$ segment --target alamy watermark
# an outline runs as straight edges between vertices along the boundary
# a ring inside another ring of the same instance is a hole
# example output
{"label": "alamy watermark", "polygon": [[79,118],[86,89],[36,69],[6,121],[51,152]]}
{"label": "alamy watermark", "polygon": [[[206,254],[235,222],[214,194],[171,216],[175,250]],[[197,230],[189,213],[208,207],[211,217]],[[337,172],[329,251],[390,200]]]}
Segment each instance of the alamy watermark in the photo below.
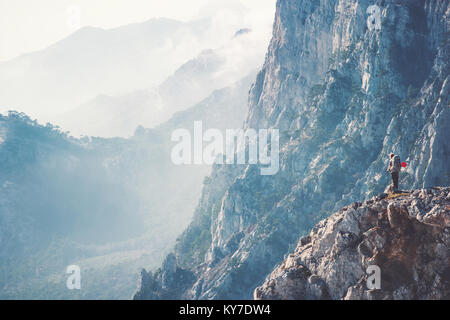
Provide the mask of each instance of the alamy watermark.
{"label": "alamy watermark", "polygon": [[80,290],[81,288],[81,270],[79,266],[77,265],[69,265],[66,269],[66,274],[70,274],[66,281],[66,286],[69,290],[73,290],[75,289]]}
{"label": "alamy watermark", "polygon": [[366,274],[369,275],[366,282],[367,288],[370,290],[377,289],[381,289],[381,270],[379,266],[375,265],[369,265],[366,270]]}
{"label": "alamy watermark", "polygon": [[367,9],[366,13],[369,15],[367,19],[367,26],[370,31],[377,30],[381,30],[381,11],[379,6],[375,5],[370,5]]}
{"label": "alamy watermark", "polygon": [[261,164],[260,171],[261,175],[273,175],[277,173],[279,169],[279,129],[226,129],[224,136],[221,130],[212,128],[208,129],[203,133],[203,125],[202,121],[194,121],[193,138],[187,129],[178,129],[174,130],[171,136],[171,140],[178,143],[172,148],[171,155],[172,162],[177,165],[186,164],[206,164],[210,165],[214,163],[221,164]]}

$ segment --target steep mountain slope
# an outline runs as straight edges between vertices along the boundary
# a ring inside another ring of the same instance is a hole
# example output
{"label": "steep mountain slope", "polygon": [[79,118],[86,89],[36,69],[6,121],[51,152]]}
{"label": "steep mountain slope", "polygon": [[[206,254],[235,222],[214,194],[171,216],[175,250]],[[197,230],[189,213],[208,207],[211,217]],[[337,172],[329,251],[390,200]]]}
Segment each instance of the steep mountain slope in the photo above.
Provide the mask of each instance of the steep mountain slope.
{"label": "steep mountain slope", "polygon": [[[448,187],[450,180],[450,146],[446,141],[450,133],[449,82],[449,25],[450,3],[440,0],[414,1],[386,0],[382,1],[350,0],[322,1],[278,0],[272,38],[264,66],[258,75],[250,94],[246,128],[278,128],[280,132],[280,171],[272,176],[261,176],[257,165],[239,166],[216,165],[204,190],[192,222],[179,239],[173,254],[156,274],[143,273],[140,288],[134,297],[140,299],[159,297],[206,299],[251,298],[253,290],[295,244],[299,236],[308,233],[317,221],[351,202],[360,201],[381,193],[390,180],[385,171],[388,154],[392,151],[408,162],[408,169],[401,174],[400,186],[404,188],[420,188],[440,185]],[[367,27],[367,8],[374,3],[380,7],[381,31]],[[178,271],[190,275],[185,283],[178,283],[175,290],[164,275],[168,272],[176,277]]]}
{"label": "steep mountain slope", "polygon": [[[450,299],[450,187],[417,190],[409,194],[399,194],[383,195],[361,203],[355,203],[341,210],[315,226],[310,234],[300,240],[294,252],[275,269],[262,285],[255,290],[254,295],[256,299],[444,299]],[[380,271],[380,279],[379,288],[368,289],[367,282],[374,271],[367,272],[369,265],[376,265]]]}
{"label": "steep mountain slope", "polygon": [[[129,298],[133,292],[140,265],[157,265],[162,262],[163,255],[174,243],[176,238],[187,225],[200,196],[203,179],[212,169],[207,165],[177,166],[172,163],[170,157],[172,145],[171,134],[177,128],[191,129],[195,120],[203,120],[203,127],[220,129],[242,126],[246,112],[248,91],[256,73],[252,73],[240,81],[230,86],[216,91],[195,106],[174,115],[169,121],[154,129],[138,128],[130,139],[72,138],[51,125],[42,126],[25,115],[13,112],[6,116],[0,116],[0,229],[0,298],[56,299],[70,299]],[[67,291],[65,268],[71,264],[80,265],[82,273],[82,290]]]}

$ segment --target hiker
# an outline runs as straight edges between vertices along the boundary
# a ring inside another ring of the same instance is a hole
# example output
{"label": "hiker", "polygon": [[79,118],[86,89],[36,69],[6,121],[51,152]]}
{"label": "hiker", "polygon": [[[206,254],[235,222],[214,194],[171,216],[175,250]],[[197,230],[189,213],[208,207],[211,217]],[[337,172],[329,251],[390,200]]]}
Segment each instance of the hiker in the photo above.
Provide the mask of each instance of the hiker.
{"label": "hiker", "polygon": [[391,173],[391,175],[393,186],[393,190],[395,193],[398,189],[398,187],[399,173],[401,169],[401,165],[400,158],[398,155],[394,155],[393,153],[390,153],[390,157],[389,164],[387,171]]}

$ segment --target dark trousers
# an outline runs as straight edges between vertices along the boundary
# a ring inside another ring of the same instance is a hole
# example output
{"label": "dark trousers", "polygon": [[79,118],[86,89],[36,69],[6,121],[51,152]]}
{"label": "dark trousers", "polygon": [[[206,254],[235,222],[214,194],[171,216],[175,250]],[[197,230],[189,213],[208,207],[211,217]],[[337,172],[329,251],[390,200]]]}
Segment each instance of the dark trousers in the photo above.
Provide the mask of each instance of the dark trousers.
{"label": "dark trousers", "polygon": [[393,185],[394,190],[398,190],[398,184],[399,176],[399,172],[391,172],[391,174]]}

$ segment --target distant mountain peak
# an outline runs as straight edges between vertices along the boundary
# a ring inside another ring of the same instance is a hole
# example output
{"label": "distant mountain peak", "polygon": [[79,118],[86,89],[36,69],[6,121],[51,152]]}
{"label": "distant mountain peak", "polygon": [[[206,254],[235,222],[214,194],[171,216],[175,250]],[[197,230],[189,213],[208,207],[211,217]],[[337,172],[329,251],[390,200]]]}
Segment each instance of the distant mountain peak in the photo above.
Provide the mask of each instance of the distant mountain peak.
{"label": "distant mountain peak", "polygon": [[249,28],[243,28],[236,31],[236,32],[233,37],[234,38],[238,37],[245,34],[250,33],[252,30]]}

